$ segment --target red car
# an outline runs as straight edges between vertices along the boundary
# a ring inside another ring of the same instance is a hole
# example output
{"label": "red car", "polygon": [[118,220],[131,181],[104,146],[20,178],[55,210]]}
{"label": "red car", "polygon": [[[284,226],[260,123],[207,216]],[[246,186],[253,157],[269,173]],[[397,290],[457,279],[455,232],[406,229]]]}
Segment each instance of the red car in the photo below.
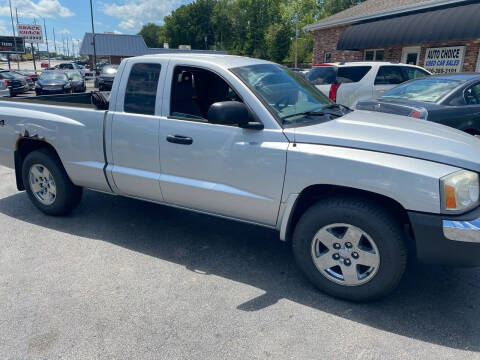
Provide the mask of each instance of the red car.
{"label": "red car", "polygon": [[25,77],[29,86],[30,90],[33,90],[35,87],[35,83],[38,79],[38,74],[31,70],[14,70],[16,71],[11,71],[13,72],[20,75]]}

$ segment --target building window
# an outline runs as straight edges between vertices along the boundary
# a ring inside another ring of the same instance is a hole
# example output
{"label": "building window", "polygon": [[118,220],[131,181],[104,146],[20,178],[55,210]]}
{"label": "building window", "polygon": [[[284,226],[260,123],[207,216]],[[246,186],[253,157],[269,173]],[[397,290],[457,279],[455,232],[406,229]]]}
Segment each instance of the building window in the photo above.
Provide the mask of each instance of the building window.
{"label": "building window", "polygon": [[326,52],[324,55],[324,62],[327,63],[331,62],[331,54],[330,52]]}
{"label": "building window", "polygon": [[364,56],[364,60],[367,61],[383,61],[384,59],[384,49],[367,49],[369,50],[365,50]]}

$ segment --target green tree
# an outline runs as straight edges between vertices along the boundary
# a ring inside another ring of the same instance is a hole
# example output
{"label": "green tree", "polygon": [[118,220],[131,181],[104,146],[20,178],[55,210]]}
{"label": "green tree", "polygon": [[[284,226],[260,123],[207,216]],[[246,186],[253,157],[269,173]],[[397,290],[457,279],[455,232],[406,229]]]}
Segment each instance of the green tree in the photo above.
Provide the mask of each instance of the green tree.
{"label": "green tree", "polygon": [[144,25],[138,35],[142,35],[148,47],[162,47],[165,40],[165,29],[161,26],[156,25],[152,23],[147,23],[149,24]]}
{"label": "green tree", "polygon": [[327,14],[329,16],[344,10],[356,5],[366,0],[325,0],[324,3],[324,7],[325,11]]}
{"label": "green tree", "polygon": [[164,19],[165,25],[165,35],[172,47],[177,47],[180,45],[190,45],[196,49],[203,49],[208,48],[214,41],[214,35],[211,20],[216,0],[197,0],[189,4],[179,7]]}
{"label": "green tree", "polygon": [[271,60],[277,62],[282,62],[286,57],[289,51],[291,42],[291,38],[293,34],[290,26],[283,24],[279,23],[275,23],[270,25],[265,35],[266,51],[267,57]]}

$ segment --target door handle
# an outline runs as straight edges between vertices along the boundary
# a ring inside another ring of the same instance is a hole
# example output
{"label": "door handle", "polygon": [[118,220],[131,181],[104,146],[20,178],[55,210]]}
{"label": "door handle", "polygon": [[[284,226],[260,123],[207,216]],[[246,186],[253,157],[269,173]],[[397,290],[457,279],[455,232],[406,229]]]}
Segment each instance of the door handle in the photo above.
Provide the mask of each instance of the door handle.
{"label": "door handle", "polygon": [[193,143],[193,139],[190,137],[179,135],[168,135],[166,139],[167,139],[168,142],[177,144],[186,145],[190,145]]}

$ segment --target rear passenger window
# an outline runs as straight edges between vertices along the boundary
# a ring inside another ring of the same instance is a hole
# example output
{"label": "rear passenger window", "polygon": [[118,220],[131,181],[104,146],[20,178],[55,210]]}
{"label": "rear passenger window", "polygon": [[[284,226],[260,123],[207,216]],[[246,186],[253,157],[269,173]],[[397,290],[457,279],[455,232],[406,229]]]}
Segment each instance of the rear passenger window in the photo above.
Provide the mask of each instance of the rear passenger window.
{"label": "rear passenger window", "polygon": [[402,72],[402,66],[381,66],[378,72],[377,76],[375,80],[375,85],[393,85],[400,84],[406,81]]}
{"label": "rear passenger window", "polygon": [[353,83],[361,81],[365,76],[372,68],[369,66],[343,66],[338,68],[331,66],[320,66],[312,68],[312,69],[307,76],[307,80],[308,80],[315,85],[325,85],[337,83]]}
{"label": "rear passenger window", "polygon": [[317,67],[313,67],[309,72],[306,77],[308,81],[315,85],[326,85],[335,83],[336,79],[336,69],[332,66],[319,66]]}
{"label": "rear passenger window", "polygon": [[124,103],[124,111],[128,113],[132,113],[150,115],[154,115],[155,113],[156,97],[161,68],[161,64],[149,63],[134,64],[131,70],[126,88]]}
{"label": "rear passenger window", "polygon": [[369,66],[346,66],[344,67],[339,67],[337,75],[337,83],[353,83],[361,81],[365,76],[372,68]]}

